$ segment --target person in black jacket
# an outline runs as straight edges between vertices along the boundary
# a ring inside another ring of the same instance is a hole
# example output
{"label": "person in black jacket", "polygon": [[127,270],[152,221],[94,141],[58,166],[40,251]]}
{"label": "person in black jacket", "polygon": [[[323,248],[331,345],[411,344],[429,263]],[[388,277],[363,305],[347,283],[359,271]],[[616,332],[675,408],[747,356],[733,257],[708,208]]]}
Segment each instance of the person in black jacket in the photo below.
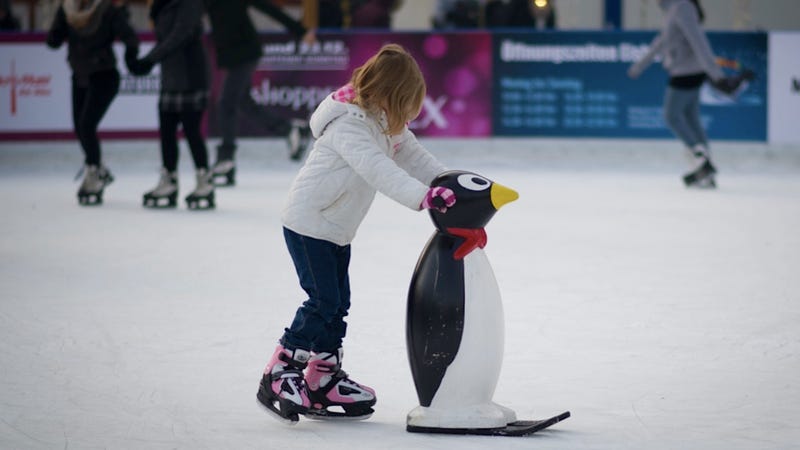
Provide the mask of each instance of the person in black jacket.
{"label": "person in black jacket", "polygon": [[144,207],[175,207],[178,190],[177,168],[179,152],[177,131],[181,124],[189,145],[194,162],[197,182],[196,189],[185,198],[189,209],[209,209],[215,207],[214,190],[209,169],[207,148],[201,130],[201,121],[208,104],[210,77],[207,59],[202,42],[203,29],[202,18],[203,10],[201,4],[195,0],[154,0],[150,8],[150,16],[153,21],[157,43],[145,57],[128,62],[131,72],[137,75],[148,74],[155,64],[160,64],[159,126],[162,162],[161,176],[157,187],[143,195]]}
{"label": "person in black jacket", "polygon": [[0,0],[0,31],[19,31],[21,28],[20,22],[16,16],[14,16],[9,0]]}
{"label": "person in black jacket", "polygon": [[113,181],[111,173],[102,163],[100,142],[97,133],[99,124],[119,90],[120,78],[112,45],[117,38],[126,45],[126,53],[135,55],[138,50],[138,37],[129,23],[127,10],[112,4],[111,0],[65,0],[58,9],[46,39],[47,46],[58,49],[66,40],[68,44],[68,61],[72,71],[72,112],[75,132],[79,140],[85,156],[84,178],[77,195],[80,205],[101,205],[104,187]]}
{"label": "person in black jacket", "polygon": [[213,41],[216,53],[217,66],[226,72],[218,104],[218,122],[223,141],[217,148],[217,160],[212,170],[215,181],[222,185],[235,185],[235,158],[238,115],[240,110],[249,116],[257,118],[264,126],[279,135],[287,136],[291,158],[296,160],[301,158],[310,134],[307,124],[278,116],[256,102],[250,95],[251,79],[262,53],[262,48],[257,31],[248,14],[248,8],[251,6],[279,22],[296,37],[307,43],[312,43],[316,40],[314,30],[308,30],[301,24],[290,17],[278,7],[265,0],[203,0],[211,23]]}

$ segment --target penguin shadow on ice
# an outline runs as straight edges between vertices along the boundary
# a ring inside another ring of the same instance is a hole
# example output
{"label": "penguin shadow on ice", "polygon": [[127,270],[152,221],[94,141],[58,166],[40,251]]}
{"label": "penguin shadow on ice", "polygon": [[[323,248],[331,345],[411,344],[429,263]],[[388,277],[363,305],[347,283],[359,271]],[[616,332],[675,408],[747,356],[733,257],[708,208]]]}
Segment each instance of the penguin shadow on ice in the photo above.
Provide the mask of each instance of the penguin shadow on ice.
{"label": "penguin shadow on ice", "polygon": [[456,203],[444,212],[430,208],[430,215],[436,229],[421,253],[412,277],[408,295],[406,323],[406,338],[409,361],[420,405],[407,415],[407,432],[519,436],[539,431],[569,417],[569,411],[543,420],[518,420],[514,411],[492,401],[502,364],[504,340],[504,317],[499,289],[489,261],[483,250],[487,240],[484,228],[500,207],[517,199],[517,192],[472,172],[448,171],[436,177],[430,185],[449,188],[455,193]]}

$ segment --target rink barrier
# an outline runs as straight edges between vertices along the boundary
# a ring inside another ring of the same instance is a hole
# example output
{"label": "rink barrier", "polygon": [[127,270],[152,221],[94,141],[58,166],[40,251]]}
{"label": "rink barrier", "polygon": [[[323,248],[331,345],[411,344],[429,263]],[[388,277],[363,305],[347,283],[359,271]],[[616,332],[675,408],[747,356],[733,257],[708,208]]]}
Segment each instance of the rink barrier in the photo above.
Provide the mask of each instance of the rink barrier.
{"label": "rink barrier", "polygon": [[[264,54],[253,77],[252,94],[255,100],[288,117],[307,118],[319,101],[348,80],[351,71],[389,40],[403,45],[416,57],[426,78],[428,90],[422,113],[410,126],[421,137],[583,137],[660,139],[672,137],[662,118],[661,105],[667,78],[657,62],[634,81],[626,76],[627,67],[645,51],[655,32],[601,31],[554,31],[512,32],[465,31],[440,33],[398,32],[319,33],[316,45],[300,45],[285,34],[262,33]],[[733,97],[722,96],[706,86],[701,89],[702,117],[711,139],[780,142],[800,142],[800,127],[794,126],[800,106],[800,61],[792,56],[800,45],[800,32],[711,32],[708,36],[725,72],[734,73],[748,67],[758,77]],[[72,140],[70,73],[66,60],[66,46],[54,51],[46,47],[44,33],[0,34],[0,140]],[[160,79],[158,65],[148,77],[133,77],[124,66],[122,44],[115,45],[121,76],[120,92],[101,124],[101,136],[106,139],[153,138],[157,136],[157,103]],[[212,97],[217,98],[224,73],[216,68],[214,48],[205,37],[211,67]],[[270,137],[258,123],[244,118],[240,126],[242,137]],[[203,126],[209,137],[217,137],[217,107],[212,101]],[[152,34],[141,34],[143,54],[154,44]]]}

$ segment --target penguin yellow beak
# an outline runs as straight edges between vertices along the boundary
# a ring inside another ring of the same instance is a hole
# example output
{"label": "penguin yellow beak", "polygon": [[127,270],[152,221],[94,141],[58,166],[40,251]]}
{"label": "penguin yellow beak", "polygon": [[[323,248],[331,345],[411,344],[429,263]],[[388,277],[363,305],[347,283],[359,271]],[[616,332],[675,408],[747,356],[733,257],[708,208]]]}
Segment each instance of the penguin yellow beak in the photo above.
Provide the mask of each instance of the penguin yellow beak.
{"label": "penguin yellow beak", "polygon": [[492,203],[495,209],[499,210],[501,206],[516,200],[519,198],[519,194],[515,191],[509,188],[499,184],[493,183],[490,194]]}

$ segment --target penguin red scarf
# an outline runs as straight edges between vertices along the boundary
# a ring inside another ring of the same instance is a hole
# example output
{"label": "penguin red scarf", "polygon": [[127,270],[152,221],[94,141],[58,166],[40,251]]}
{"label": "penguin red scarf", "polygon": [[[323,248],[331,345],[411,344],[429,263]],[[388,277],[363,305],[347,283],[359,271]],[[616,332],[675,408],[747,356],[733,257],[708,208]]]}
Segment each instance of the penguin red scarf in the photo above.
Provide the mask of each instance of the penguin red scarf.
{"label": "penguin red scarf", "polygon": [[487,242],[487,236],[484,228],[447,228],[447,232],[455,236],[463,238],[464,242],[458,247],[454,253],[454,260],[461,260],[475,249],[478,248],[484,248]]}

